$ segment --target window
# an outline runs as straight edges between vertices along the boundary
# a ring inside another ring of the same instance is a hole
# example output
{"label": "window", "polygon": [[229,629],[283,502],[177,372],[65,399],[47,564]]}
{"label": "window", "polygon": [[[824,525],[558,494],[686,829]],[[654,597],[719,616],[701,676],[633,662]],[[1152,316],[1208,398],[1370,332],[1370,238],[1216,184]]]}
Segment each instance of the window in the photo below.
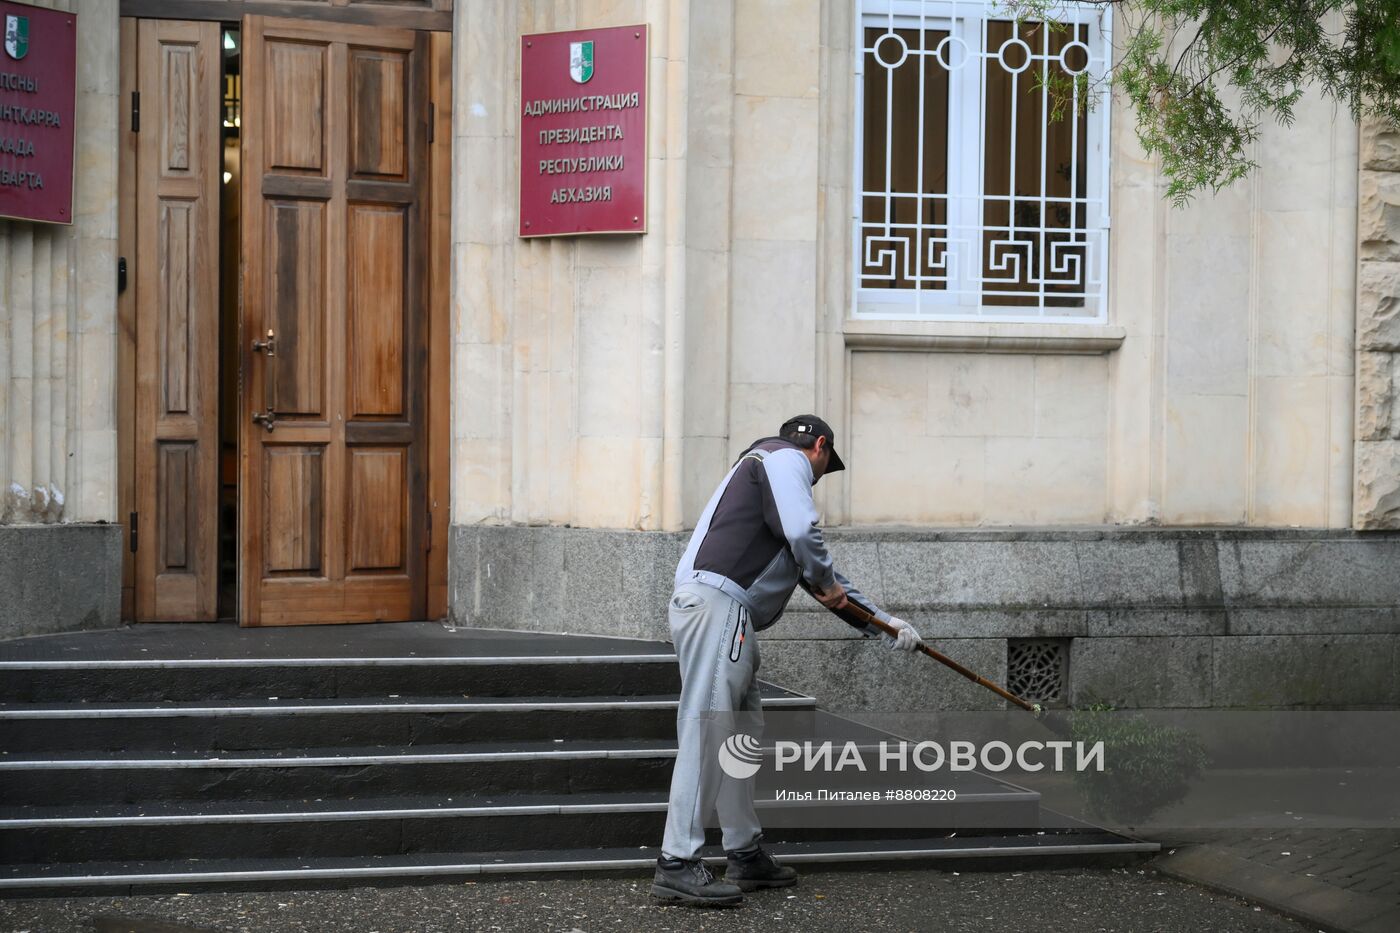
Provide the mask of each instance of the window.
{"label": "window", "polygon": [[[1108,97],[1103,81],[1110,49],[1110,9],[1072,3],[1055,13],[1063,29],[1045,23],[998,18],[997,4],[969,0],[862,0],[858,47],[854,315],[859,318],[1027,322],[1104,322],[1108,231]],[[1045,82],[1057,73],[1056,81],[1073,81],[1073,100],[1058,116]],[[1099,94],[1092,109],[1079,106],[1084,93]]]}

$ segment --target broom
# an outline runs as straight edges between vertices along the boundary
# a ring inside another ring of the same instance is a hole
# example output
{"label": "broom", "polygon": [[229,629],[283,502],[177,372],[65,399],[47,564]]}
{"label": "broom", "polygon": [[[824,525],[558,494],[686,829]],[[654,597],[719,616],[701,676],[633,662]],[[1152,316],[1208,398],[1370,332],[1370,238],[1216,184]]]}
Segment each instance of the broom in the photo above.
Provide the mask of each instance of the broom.
{"label": "broom", "polygon": [[[1071,730],[1068,723],[1061,715],[1054,715],[1039,703],[1033,703],[1014,694],[926,644],[921,641],[917,650],[1017,706],[1033,714],[1037,720],[1058,735],[1067,736]],[[872,626],[892,637],[897,637],[897,629],[877,618],[862,606],[848,599],[843,609],[831,611],[848,623],[859,627]],[[805,580],[800,580],[800,586],[815,598],[812,588]]]}

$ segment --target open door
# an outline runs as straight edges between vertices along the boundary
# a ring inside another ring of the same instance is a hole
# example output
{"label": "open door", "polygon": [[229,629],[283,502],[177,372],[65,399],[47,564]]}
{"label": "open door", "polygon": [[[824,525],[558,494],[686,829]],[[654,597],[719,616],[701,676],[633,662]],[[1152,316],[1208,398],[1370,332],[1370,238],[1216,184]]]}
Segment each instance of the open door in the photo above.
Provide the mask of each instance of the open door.
{"label": "open door", "polygon": [[130,531],[135,558],[135,618],[141,621],[207,621],[217,618],[217,477],[218,253],[221,37],[217,23],[141,20],[137,25],[136,68],[133,131],[136,136],[135,249],[135,499]]}
{"label": "open door", "polygon": [[239,474],[240,618],[244,625],[407,620],[425,617],[427,530],[425,344],[428,321],[428,35],[407,30],[249,16],[243,20],[241,393]]}

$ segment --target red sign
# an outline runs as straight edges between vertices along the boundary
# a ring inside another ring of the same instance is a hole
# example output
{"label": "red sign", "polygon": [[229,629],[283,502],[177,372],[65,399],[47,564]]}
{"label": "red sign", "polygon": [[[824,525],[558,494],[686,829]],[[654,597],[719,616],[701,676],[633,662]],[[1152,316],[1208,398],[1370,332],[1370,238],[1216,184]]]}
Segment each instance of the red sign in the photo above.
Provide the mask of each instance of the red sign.
{"label": "red sign", "polygon": [[520,236],[528,237],[587,233],[645,233],[646,221],[648,26],[632,26],[528,35],[521,37],[520,154]]}
{"label": "red sign", "polygon": [[0,117],[0,217],[68,224],[72,222],[76,64],[76,15],[0,0]]}

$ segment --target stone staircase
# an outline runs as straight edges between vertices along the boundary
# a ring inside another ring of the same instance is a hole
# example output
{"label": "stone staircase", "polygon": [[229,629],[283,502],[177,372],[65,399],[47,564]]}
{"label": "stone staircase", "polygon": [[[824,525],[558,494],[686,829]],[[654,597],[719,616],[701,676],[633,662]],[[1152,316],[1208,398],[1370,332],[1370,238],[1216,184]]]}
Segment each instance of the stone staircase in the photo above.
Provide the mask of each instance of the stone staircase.
{"label": "stone staircase", "polygon": [[[353,627],[336,634],[244,632],[225,626],[162,626],[0,643],[0,890],[5,896],[408,883],[490,874],[646,870],[658,855],[674,749],[677,670],[666,644],[571,636],[448,631],[427,624]],[[957,776],[958,800],[939,829],[894,816],[886,828],[824,829],[777,808],[765,844],[793,863],[905,859],[951,864],[1054,864],[1133,861],[1158,847],[1085,826],[1045,830],[1036,793],[976,773]],[[815,699],[765,685],[765,710],[804,714],[810,735],[873,744],[884,735],[818,710]],[[974,829],[993,807],[1003,828],[1010,812],[1018,829]],[[760,790],[760,807],[778,806]]]}

